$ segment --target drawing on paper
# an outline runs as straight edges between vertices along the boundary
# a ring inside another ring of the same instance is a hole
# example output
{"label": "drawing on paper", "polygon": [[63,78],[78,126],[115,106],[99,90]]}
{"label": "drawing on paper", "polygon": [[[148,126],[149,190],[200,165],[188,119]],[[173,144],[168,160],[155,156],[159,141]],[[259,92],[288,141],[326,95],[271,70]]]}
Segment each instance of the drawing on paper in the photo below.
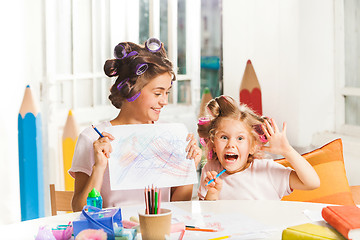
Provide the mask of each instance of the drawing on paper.
{"label": "drawing on paper", "polygon": [[146,124],[142,125],[124,125],[112,127],[106,130],[116,138],[111,144],[113,149],[109,161],[110,181],[112,190],[131,189],[139,189],[152,184],[161,187],[177,186],[196,183],[197,181],[195,167],[193,161],[186,158],[186,154],[185,149],[187,144],[186,140],[187,130],[183,124],[157,124],[155,125]]}

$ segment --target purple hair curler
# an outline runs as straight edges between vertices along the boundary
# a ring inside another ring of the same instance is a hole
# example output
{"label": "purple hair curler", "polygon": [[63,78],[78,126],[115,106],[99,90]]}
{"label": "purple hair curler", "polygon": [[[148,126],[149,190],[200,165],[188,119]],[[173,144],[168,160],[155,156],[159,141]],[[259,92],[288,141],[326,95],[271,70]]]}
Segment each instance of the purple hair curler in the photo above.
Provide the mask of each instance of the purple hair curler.
{"label": "purple hair curler", "polygon": [[145,73],[148,68],[148,64],[146,63],[140,63],[142,64],[138,64],[136,67],[136,72],[135,70],[136,75],[140,76],[141,75]]}
{"label": "purple hair curler", "polygon": [[117,59],[122,59],[126,57],[127,55],[126,51],[123,45],[121,44],[117,44],[119,45],[115,46],[114,51],[114,57]]}
{"label": "purple hair curler", "polygon": [[145,47],[151,52],[157,52],[161,49],[162,45],[162,43],[159,39],[155,38],[149,38],[145,43]]}
{"label": "purple hair curler", "polygon": [[122,81],[117,85],[117,89],[120,90],[126,83],[129,79],[130,78],[127,78]]}
{"label": "purple hair curler", "polygon": [[133,51],[128,54],[125,56],[128,57],[138,55],[138,52],[137,51]]}
{"label": "purple hair curler", "polygon": [[119,45],[115,46],[114,51],[114,56],[115,58],[120,60],[128,57],[137,55],[138,53],[137,51],[133,51],[129,53],[126,52],[125,47],[121,44],[117,44]]}
{"label": "purple hair curler", "polygon": [[128,102],[133,102],[134,101],[140,96],[141,92],[136,93],[134,96],[133,96],[127,99]]}

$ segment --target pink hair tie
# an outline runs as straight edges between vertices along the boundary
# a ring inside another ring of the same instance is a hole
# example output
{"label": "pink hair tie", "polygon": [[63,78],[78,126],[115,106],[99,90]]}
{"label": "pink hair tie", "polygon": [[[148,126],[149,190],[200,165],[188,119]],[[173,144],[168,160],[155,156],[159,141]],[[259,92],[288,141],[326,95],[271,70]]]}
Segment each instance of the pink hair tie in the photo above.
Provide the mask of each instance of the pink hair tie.
{"label": "pink hair tie", "polygon": [[198,119],[198,125],[205,125],[209,123],[210,121],[211,120],[207,117],[202,117]]}
{"label": "pink hair tie", "polygon": [[204,147],[206,147],[206,143],[204,138],[200,138],[199,140],[200,144]]}
{"label": "pink hair tie", "polygon": [[208,152],[208,157],[207,155],[208,160],[211,159],[212,159],[213,155],[213,150],[212,150]]}
{"label": "pink hair tie", "polygon": [[265,135],[260,135],[259,138],[261,142],[265,143],[269,142],[268,141]]}

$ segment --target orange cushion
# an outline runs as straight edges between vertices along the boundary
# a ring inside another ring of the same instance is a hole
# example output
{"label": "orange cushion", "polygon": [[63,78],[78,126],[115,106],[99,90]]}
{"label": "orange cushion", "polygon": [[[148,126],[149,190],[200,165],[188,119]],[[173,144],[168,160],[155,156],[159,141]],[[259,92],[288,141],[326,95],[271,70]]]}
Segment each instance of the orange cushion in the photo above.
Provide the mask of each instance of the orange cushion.
{"label": "orange cushion", "polygon": [[[283,197],[282,200],[289,201],[297,201],[345,205],[355,205],[353,200],[351,190],[346,175],[344,164],[342,143],[341,139],[337,139],[320,148],[308,153],[302,155],[314,168],[320,178],[320,187],[314,190],[307,191],[301,190],[295,190],[289,195]],[[286,159],[279,159],[275,161],[285,166],[292,167]]]}

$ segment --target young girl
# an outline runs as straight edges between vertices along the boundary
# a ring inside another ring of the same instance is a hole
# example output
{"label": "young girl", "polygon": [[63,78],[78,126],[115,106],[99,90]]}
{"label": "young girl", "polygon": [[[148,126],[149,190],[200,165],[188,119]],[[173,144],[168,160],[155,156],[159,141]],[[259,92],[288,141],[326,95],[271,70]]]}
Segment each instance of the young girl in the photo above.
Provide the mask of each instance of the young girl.
{"label": "young girl", "polygon": [[[318,175],[309,163],[289,145],[286,135],[286,123],[281,132],[273,119],[268,120],[257,115],[245,105],[238,104],[229,96],[220,96],[210,101],[206,106],[210,116],[199,120],[198,129],[199,136],[205,141],[208,152],[208,161],[202,170],[201,183],[197,194],[201,200],[233,199],[278,200],[291,193],[293,189],[311,190],[319,187],[320,183]],[[284,156],[291,164],[294,169],[284,167],[270,159],[261,159],[263,150]],[[216,178],[217,174],[226,168],[225,173]],[[264,146],[266,141],[268,145]],[[207,183],[212,180],[211,184]]]}
{"label": "young girl", "polygon": [[[149,39],[144,47],[130,42],[119,43],[115,48],[114,53],[115,59],[107,60],[104,66],[105,74],[110,77],[118,77],[111,88],[109,98],[114,106],[121,110],[115,119],[100,123],[95,127],[105,136],[101,139],[91,126],[84,130],[80,135],[77,142],[71,168],[69,172],[75,179],[75,186],[72,206],[74,211],[80,211],[86,203],[88,193],[94,188],[101,192],[103,200],[103,207],[110,207],[144,202],[144,190],[133,190],[111,191],[110,186],[108,163],[108,159],[112,151],[110,142],[115,139],[112,135],[103,131],[106,127],[127,124],[151,124],[159,119],[159,115],[163,107],[168,104],[168,96],[172,83],[175,79],[175,75],[172,69],[172,64],[167,57],[162,43],[156,39]],[[182,186],[162,189],[161,194],[162,201],[191,200],[193,185]],[[189,144],[185,150],[188,158],[195,160],[195,166],[200,162],[201,152],[192,134],[188,135]]]}

